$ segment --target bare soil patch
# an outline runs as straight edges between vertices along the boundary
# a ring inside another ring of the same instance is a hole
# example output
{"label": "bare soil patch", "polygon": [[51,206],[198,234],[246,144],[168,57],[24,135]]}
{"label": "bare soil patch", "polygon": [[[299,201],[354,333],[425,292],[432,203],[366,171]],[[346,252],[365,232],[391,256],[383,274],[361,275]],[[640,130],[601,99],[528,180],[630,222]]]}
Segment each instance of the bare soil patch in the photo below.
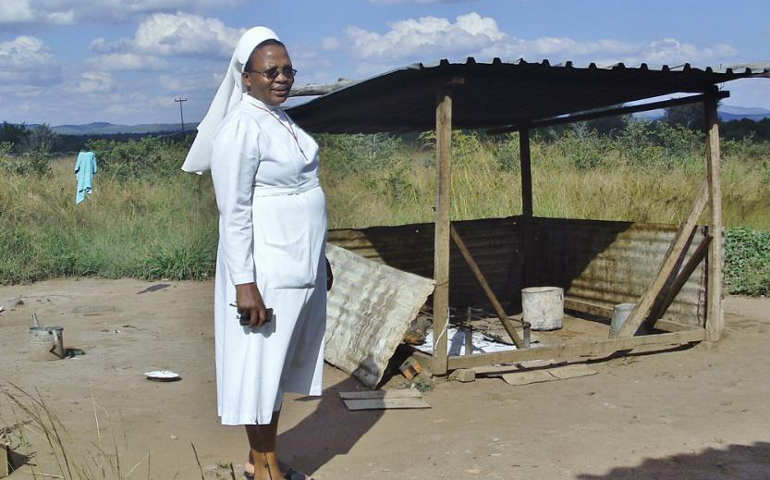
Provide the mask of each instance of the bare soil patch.
{"label": "bare soil patch", "polygon": [[[492,378],[465,384],[439,381],[425,396],[432,410],[347,412],[336,392],[359,389],[361,384],[329,365],[325,371],[325,392],[321,399],[288,396],[284,408],[279,439],[283,459],[319,479],[534,479],[764,479],[770,477],[770,340],[770,299],[726,298],[726,335],[720,343],[591,363],[598,375],[516,387]],[[73,459],[99,448],[114,458],[116,446],[125,478],[146,478],[149,451],[151,479],[201,478],[190,443],[194,443],[207,478],[229,478],[229,463],[241,464],[247,452],[243,429],[218,425],[213,357],[212,282],[167,282],[167,287],[135,280],[66,279],[0,288],[0,304],[10,309],[0,314],[0,385],[9,390],[11,383],[39,395],[64,424]],[[30,360],[28,332],[33,312],[43,325],[63,326],[65,347],[83,349],[87,355],[67,360],[45,362]],[[35,473],[59,473],[44,439],[25,426],[31,445],[19,451],[36,464]],[[4,399],[0,400],[0,428],[24,419],[25,415]],[[144,371],[166,369],[181,373],[182,381],[167,383],[146,381]],[[29,464],[9,478],[34,478]],[[20,296],[24,303],[11,309],[8,300]]]}

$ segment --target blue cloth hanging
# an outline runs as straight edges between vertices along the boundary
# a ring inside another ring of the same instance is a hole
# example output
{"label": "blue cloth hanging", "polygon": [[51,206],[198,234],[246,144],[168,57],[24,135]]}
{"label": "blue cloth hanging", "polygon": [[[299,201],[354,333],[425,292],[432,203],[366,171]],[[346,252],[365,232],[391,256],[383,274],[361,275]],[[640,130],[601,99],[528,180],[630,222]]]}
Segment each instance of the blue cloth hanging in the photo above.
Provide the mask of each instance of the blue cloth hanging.
{"label": "blue cloth hanging", "polygon": [[89,151],[81,151],[78,155],[74,171],[77,178],[77,183],[76,204],[79,204],[85,200],[86,196],[92,193],[93,189],[93,176],[97,171],[97,164],[95,154]]}

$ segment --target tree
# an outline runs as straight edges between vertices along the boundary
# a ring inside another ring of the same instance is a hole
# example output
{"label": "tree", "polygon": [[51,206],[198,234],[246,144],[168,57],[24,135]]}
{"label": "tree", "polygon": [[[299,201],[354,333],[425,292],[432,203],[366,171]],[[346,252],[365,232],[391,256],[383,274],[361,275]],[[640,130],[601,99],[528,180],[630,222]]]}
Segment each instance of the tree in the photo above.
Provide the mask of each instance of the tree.
{"label": "tree", "polygon": [[36,151],[49,153],[54,150],[58,139],[58,134],[53,131],[47,124],[41,124],[30,130],[27,130],[27,134],[21,143],[21,145],[24,151]]}
{"label": "tree", "polygon": [[18,147],[25,139],[29,135],[29,131],[24,124],[12,124],[4,121],[0,127],[0,143],[9,143]]}
{"label": "tree", "polygon": [[694,130],[704,130],[705,126],[704,107],[702,102],[698,102],[685,105],[668,107],[664,111],[663,121],[671,125],[675,125]]}

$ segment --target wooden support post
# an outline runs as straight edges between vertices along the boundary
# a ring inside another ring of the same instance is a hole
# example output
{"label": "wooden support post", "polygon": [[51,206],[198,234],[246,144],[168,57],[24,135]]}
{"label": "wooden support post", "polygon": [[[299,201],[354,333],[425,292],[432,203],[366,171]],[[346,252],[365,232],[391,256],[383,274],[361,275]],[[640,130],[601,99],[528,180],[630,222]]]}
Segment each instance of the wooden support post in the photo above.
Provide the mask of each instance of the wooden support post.
{"label": "wooden support post", "polygon": [[519,130],[520,144],[520,162],[521,184],[522,206],[522,215],[526,217],[532,217],[533,213],[533,197],[532,186],[531,163],[529,135],[529,129],[523,128]]}
{"label": "wooden support post", "polygon": [[647,319],[651,312],[656,300],[663,289],[670,280],[671,276],[675,274],[675,267],[679,265],[680,260],[699,219],[705,208],[709,194],[708,182],[704,182],[699,189],[691,211],[685,222],[681,226],[656,276],[629,317],[617,332],[616,337],[629,337],[634,335],[641,324]]}
{"label": "wooden support post", "polygon": [[711,240],[708,236],[700,244],[685,265],[684,265],[666,294],[658,309],[654,314],[654,320],[658,320],[662,317],[673,302],[676,296],[681,290],[697,267],[705,257]]}
{"label": "wooden support post", "polygon": [[[533,265],[533,244],[532,240],[534,229],[532,224],[533,208],[533,200],[531,166],[531,153],[529,137],[530,130],[526,128],[519,129],[520,149],[520,167],[521,183],[522,215],[520,223],[520,236],[521,252],[522,258],[519,264],[521,266],[520,279],[520,284],[521,288],[525,288],[531,285],[534,280],[532,271]],[[520,304],[520,292],[516,292],[516,294]]]}
{"label": "wooden support post", "polygon": [[707,138],[706,150],[707,154],[707,166],[711,213],[711,235],[713,240],[709,246],[708,269],[707,304],[706,332],[708,341],[716,341],[720,339],[724,325],[722,306],[723,256],[722,229],[722,206],[720,168],[720,146],[717,111],[717,92],[713,92],[704,99],[704,108],[706,120]]}
{"label": "wooden support post", "polygon": [[449,280],[450,248],[451,164],[452,97],[449,90],[440,90],[437,95],[436,112],[437,196],[434,242],[434,273],[435,287],[433,297],[433,330],[434,340],[432,370],[435,375],[445,375],[448,370],[447,333],[449,318]]}
{"label": "wooden support post", "polygon": [[524,348],[523,340],[519,337],[515,330],[509,317],[508,317],[499,301],[467,248],[462,239],[456,231],[453,225],[450,225],[450,230],[451,236],[474,275],[477,281],[482,288],[506,331],[509,335],[517,348]]}

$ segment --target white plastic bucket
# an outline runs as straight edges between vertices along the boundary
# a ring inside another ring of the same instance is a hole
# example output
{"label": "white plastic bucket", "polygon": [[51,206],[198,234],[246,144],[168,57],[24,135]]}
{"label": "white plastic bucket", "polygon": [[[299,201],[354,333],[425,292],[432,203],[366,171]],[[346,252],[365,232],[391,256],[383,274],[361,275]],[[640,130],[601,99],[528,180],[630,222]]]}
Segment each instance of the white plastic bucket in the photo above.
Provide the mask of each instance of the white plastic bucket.
{"label": "white plastic bucket", "polygon": [[564,312],[564,306],[563,289],[559,287],[529,287],[522,289],[522,299],[523,319],[531,324],[532,330],[553,330],[562,328]]}
{"label": "white plastic bucket", "polygon": [[609,334],[610,338],[615,337],[620,329],[632,312],[636,305],[635,303],[622,303],[614,306],[610,327],[610,332]]}

